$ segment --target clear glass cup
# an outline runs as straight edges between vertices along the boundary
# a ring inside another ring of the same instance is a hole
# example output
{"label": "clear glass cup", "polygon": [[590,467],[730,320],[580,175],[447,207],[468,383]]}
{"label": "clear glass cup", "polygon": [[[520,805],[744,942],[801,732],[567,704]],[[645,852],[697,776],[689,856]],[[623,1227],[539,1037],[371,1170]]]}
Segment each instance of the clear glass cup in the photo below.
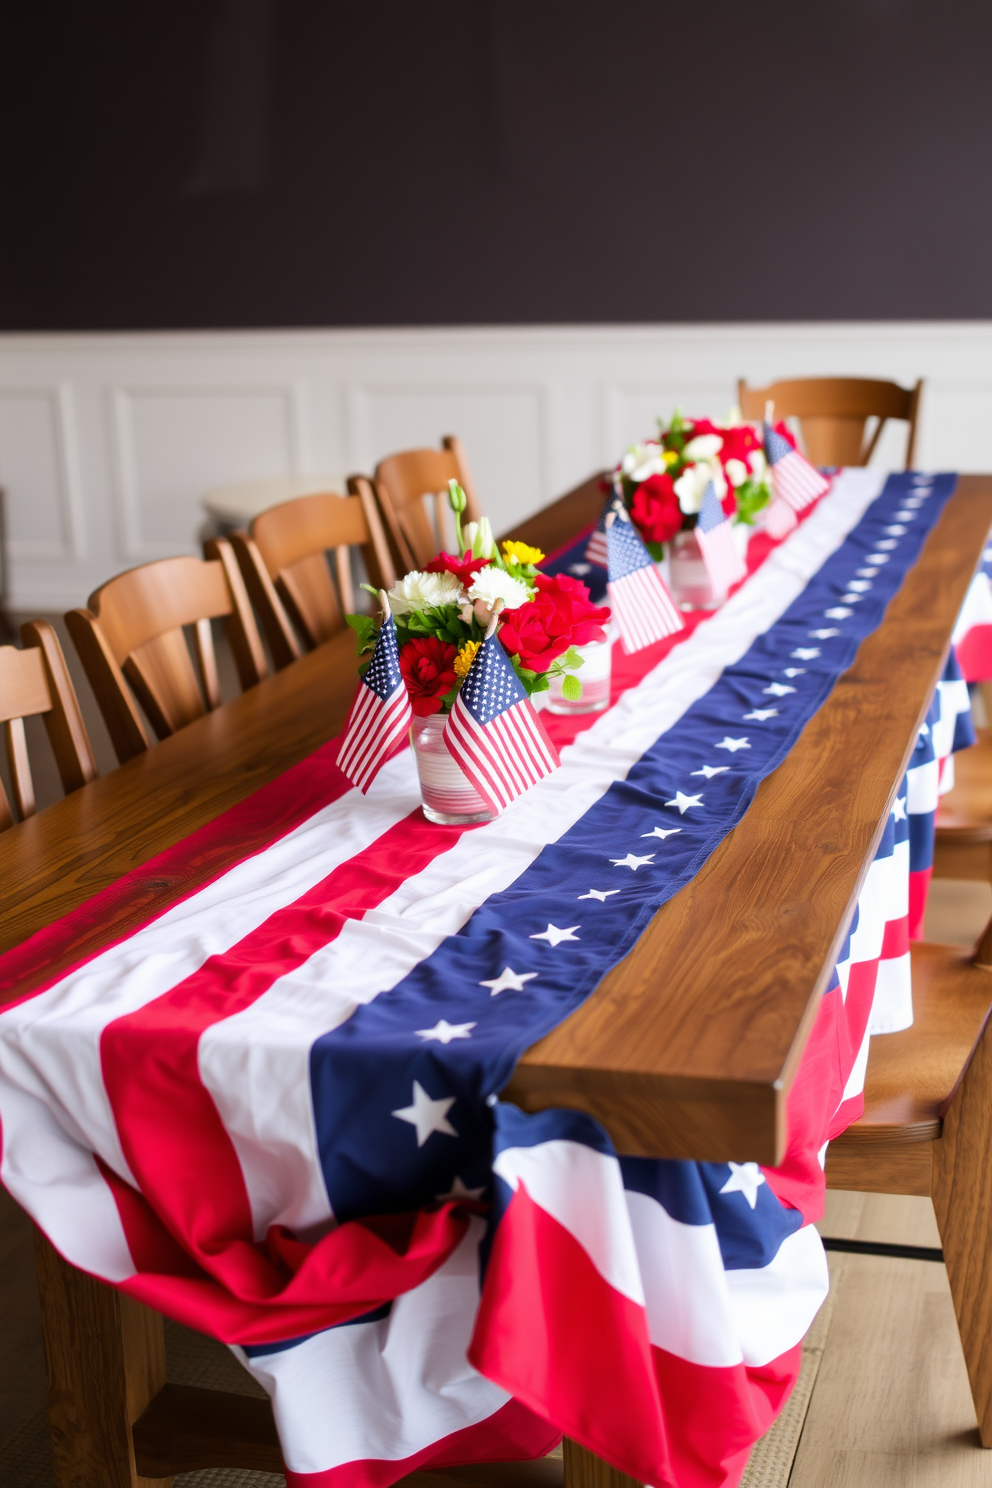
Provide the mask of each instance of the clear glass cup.
{"label": "clear glass cup", "polygon": [[448,750],[443,739],[445,715],[437,713],[426,717],[414,717],[411,729],[411,742],[417,766],[424,814],[429,821],[440,824],[462,825],[493,820],[498,814],[474,788]]}
{"label": "clear glass cup", "polygon": [[609,704],[610,697],[612,645],[608,637],[604,642],[591,642],[576,648],[585,663],[573,674],[580,681],[582,689],[580,697],[574,701],[566,699],[562,693],[563,678],[559,676],[551,678],[548,692],[535,695],[535,699],[542,696],[547,699],[545,706],[550,713],[565,715],[605,711]]}
{"label": "clear glass cup", "polygon": [[671,542],[669,551],[670,589],[675,604],[682,610],[715,609],[726,599],[726,591],[718,591],[714,587],[700,549],[695,529],[677,532]]}

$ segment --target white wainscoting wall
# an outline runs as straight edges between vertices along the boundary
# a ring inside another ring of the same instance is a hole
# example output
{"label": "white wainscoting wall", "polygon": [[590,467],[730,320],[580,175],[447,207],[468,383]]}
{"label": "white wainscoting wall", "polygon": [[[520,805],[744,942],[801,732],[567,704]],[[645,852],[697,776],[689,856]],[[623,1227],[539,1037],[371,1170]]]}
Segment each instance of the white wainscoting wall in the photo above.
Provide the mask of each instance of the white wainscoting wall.
{"label": "white wainscoting wall", "polygon": [[[458,433],[466,445],[484,505],[498,530],[506,528],[609,462],[674,409],[720,417],[732,403],[738,374],[756,383],[792,375],[841,374],[887,377],[909,384],[921,375],[927,378],[917,464],[926,468],[992,471],[992,323],[964,323],[554,327],[139,334],[0,336],[0,485],[7,491],[11,608],[53,611],[78,605],[105,577],[150,558],[197,550],[203,492],[218,485],[295,473],[368,471],[386,453]],[[890,469],[903,465],[904,435],[893,426],[875,458]]]}

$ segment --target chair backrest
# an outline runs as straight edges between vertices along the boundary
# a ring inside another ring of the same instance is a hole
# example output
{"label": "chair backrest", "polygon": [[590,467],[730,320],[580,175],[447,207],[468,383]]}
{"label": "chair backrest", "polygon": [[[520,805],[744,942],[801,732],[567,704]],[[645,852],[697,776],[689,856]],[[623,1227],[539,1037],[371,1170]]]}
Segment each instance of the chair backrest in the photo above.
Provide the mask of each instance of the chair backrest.
{"label": "chair backrest", "polygon": [[[231,539],[249,594],[259,616],[275,667],[282,668],[301,654],[301,646],[311,650],[345,628],[344,615],[356,608],[351,568],[351,547],[361,548],[371,583],[389,588],[396,578],[373,493],[366,482],[356,495],[314,494],[281,503],[256,516],[248,534],[233,532]],[[335,585],[327,555],[333,555]]]}
{"label": "chair backrest", "polygon": [[[460,440],[454,436],[444,436],[441,450],[417,449],[392,455],[378,463],[374,475],[374,484],[398,564],[404,572],[421,567],[434,557],[440,548],[450,550],[453,539],[453,523],[448,500],[448,481],[453,478],[459,481],[466,494],[467,504],[464,521],[477,521],[481,514],[470,469]],[[433,517],[428,515],[425,497],[429,500]],[[349,483],[349,489],[356,489],[354,477]]]}
{"label": "chair backrest", "polygon": [[[798,418],[806,453],[813,464],[820,466],[860,466],[868,463],[888,418],[907,421],[906,470],[913,467],[918,410],[923,383],[921,378],[911,390],[887,381],[856,378],[827,377],[778,381],[762,388],[750,388],[743,379],[738,382],[738,402],[745,419],[758,420],[763,418],[767,401],[774,401],[776,418]],[[879,420],[871,437],[866,436],[866,423],[873,417]]]}
{"label": "chair backrest", "polygon": [[[108,581],[89,597],[89,608],[72,610],[65,621],[94,691],[121,763],[150,748],[150,741],[131,694],[137,699],[160,740],[220,705],[221,700],[210,620],[223,617],[243,690],[256,684],[267,672],[267,664],[242,577],[228,541],[221,538],[206,544],[207,559],[185,556],[156,561],[128,571]],[[183,627],[190,627],[198,666],[194,668]]]}
{"label": "chair backrest", "polygon": [[[21,626],[22,650],[11,646],[0,647],[0,712],[14,803],[22,821],[35,813],[35,797],[23,720],[27,717],[42,715],[66,795],[96,777],[97,771],[91,744],[56,633],[47,621],[40,619]],[[14,818],[6,793],[0,783],[0,830],[12,825]]]}

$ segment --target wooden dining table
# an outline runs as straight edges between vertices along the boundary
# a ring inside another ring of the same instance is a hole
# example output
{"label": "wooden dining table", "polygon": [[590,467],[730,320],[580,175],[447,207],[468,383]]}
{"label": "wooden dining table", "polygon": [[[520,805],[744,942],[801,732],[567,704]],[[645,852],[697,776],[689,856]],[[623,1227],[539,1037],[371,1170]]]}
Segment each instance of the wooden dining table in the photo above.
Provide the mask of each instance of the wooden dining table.
{"label": "wooden dining table", "polygon": [[[635,946],[576,1011],[524,1053],[503,1096],[528,1111],[573,1106],[603,1123],[619,1154],[777,1164],[785,1152],[785,1099],[948,652],[953,626],[992,525],[992,476],[963,476],[888,611],[781,765],[761,783],[750,809],[688,885],[658,910]],[[348,630],[177,734],[0,836],[0,953],[16,946],[259,789],[339,733],[357,684],[354,637]],[[179,1416],[163,1406],[164,1357],[149,1368],[147,1339],[107,1370],[117,1371],[129,1425],[144,1413],[121,1484],[205,1464],[207,1426],[186,1436],[186,1455],[175,1445]],[[243,836],[235,845],[212,839],[181,871],[157,874],[100,920],[52,944],[45,979],[122,937],[254,848]],[[77,1423],[109,1408],[65,1354],[68,1327],[85,1352],[80,1323],[66,1311],[90,1308],[96,1335],[106,1326],[106,1303],[84,1291],[43,1251],[42,1270],[50,1380],[78,1398],[69,1413]],[[552,551],[595,521],[604,497],[595,475],[507,535]],[[263,1434],[232,1465],[274,1465],[279,1450],[257,1424],[241,1432]],[[81,1276],[92,1291],[113,1297],[119,1335],[134,1303]],[[67,1476],[63,1462],[59,1484],[112,1481],[110,1476]],[[11,984],[0,991],[0,1005],[27,989]]]}

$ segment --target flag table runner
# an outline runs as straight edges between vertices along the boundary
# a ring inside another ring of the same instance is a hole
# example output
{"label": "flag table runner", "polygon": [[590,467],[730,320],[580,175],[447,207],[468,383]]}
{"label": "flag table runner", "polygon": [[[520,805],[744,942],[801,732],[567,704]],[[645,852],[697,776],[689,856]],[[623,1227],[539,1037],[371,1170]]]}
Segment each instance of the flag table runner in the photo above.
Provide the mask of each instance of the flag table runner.
{"label": "flag table runner", "polygon": [[[572,1111],[528,1117],[498,1100],[520,1053],[575,1008],[733,827],[881,618],[953,488],[954,477],[844,472],[821,503],[718,612],[624,663],[642,670],[603,715],[548,721],[562,764],[492,823],[467,831],[424,824],[409,750],[387,762],[366,797],[348,787],[324,750],[325,787],[295,819],[285,801],[303,774],[267,786],[266,807],[280,823],[268,844],[68,974],[45,980],[55,926],[0,960],[22,997],[0,1011],[0,1178],[68,1260],[186,1323],[227,1340],[271,1394],[291,1485],[386,1485],[419,1466],[539,1455],[563,1430],[640,1481],[683,1487],[732,1483],[796,1379],[800,1340],[827,1290],[825,1259],[813,1225],[823,1198],[823,1147],[857,1112],[880,965],[905,959],[910,791],[901,791],[788,1099],[788,1152],[781,1166],[618,1159],[595,1121]],[[937,698],[921,754],[952,744],[962,687],[950,678]]]}

